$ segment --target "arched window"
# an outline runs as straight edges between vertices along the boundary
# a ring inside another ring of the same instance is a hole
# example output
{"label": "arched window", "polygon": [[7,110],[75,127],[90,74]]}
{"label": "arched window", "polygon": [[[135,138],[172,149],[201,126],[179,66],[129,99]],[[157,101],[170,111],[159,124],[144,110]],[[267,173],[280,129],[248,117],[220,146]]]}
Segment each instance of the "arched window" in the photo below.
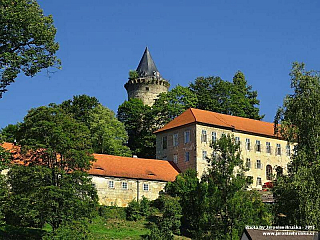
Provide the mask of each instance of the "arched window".
{"label": "arched window", "polygon": [[267,165],[266,168],[266,179],[268,180],[272,180],[272,166],[271,165]]}
{"label": "arched window", "polygon": [[277,178],[283,175],[283,168],[279,166],[276,168],[277,176]]}

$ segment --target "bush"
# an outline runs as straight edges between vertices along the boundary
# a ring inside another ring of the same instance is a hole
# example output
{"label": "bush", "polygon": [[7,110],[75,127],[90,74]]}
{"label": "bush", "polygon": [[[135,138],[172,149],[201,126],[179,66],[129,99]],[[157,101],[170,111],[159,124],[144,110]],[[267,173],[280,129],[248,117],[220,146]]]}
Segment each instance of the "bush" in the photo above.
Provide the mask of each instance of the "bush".
{"label": "bush", "polygon": [[144,238],[147,240],[173,240],[173,236],[172,232],[169,228],[165,223],[160,221],[158,224],[159,225],[152,225],[151,229],[150,234],[149,234]]}
{"label": "bush", "polygon": [[71,240],[75,239],[80,240],[88,240],[93,239],[89,229],[88,226],[88,221],[85,219],[78,221],[72,221],[67,223],[61,224],[59,228],[54,231],[47,234],[41,239],[45,240]]}
{"label": "bush", "polygon": [[129,203],[126,209],[126,212],[127,220],[132,221],[136,221],[140,219],[144,216],[148,216],[151,215],[152,211],[151,207],[150,206],[151,204],[149,200],[143,196],[142,199],[143,200],[138,201],[134,200]]}
{"label": "bush", "polygon": [[106,206],[100,205],[98,209],[99,216],[100,216],[105,219],[118,219],[125,220],[126,218],[126,209],[121,207],[110,206]]}

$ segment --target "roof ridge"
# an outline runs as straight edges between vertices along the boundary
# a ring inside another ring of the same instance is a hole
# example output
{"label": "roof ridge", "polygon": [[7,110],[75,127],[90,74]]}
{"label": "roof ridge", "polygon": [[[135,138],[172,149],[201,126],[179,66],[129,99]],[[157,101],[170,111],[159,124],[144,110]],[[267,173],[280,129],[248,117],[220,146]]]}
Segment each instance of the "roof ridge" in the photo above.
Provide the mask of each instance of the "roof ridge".
{"label": "roof ridge", "polygon": [[[228,123],[218,115],[215,114],[214,117],[216,118],[227,125],[228,125],[232,128],[234,128],[236,127]],[[230,116],[232,116],[231,114]]]}
{"label": "roof ridge", "polygon": [[196,109],[194,108],[189,108],[188,111],[189,109],[195,121],[196,123],[197,121],[197,119],[193,111],[193,109]]}
{"label": "roof ridge", "polygon": [[109,156],[111,156],[123,158],[127,158],[137,160],[135,159],[144,160],[159,161],[168,162],[167,160],[159,159],[145,158],[133,157],[121,156],[117,155],[105,154],[97,153],[93,153],[93,155]]}

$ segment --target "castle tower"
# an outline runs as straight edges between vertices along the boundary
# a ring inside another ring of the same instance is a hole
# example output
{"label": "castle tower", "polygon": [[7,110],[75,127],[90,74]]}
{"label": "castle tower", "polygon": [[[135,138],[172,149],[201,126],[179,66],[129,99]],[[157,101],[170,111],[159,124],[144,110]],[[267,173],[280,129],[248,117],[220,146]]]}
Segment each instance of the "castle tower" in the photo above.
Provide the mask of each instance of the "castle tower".
{"label": "castle tower", "polygon": [[152,106],[155,100],[160,93],[167,92],[170,85],[168,81],[162,78],[155,64],[147,47],[146,48],[138,66],[135,73],[130,75],[128,82],[123,86],[126,88],[128,95],[128,99],[135,98],[142,99],[143,103],[147,105]]}

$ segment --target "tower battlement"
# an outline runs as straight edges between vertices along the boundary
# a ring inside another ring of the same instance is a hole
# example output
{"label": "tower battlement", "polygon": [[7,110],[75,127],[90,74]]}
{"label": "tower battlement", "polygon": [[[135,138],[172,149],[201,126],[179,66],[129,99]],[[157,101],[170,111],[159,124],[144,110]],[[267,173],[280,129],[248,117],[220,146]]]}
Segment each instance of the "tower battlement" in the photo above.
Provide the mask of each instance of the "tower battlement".
{"label": "tower battlement", "polygon": [[170,86],[170,84],[167,80],[163,79],[155,65],[148,48],[146,48],[136,71],[139,77],[133,78],[129,78],[128,82],[124,86],[127,91],[128,95],[128,99],[135,98],[141,99],[145,105],[153,106],[155,100],[160,93],[167,92]]}

